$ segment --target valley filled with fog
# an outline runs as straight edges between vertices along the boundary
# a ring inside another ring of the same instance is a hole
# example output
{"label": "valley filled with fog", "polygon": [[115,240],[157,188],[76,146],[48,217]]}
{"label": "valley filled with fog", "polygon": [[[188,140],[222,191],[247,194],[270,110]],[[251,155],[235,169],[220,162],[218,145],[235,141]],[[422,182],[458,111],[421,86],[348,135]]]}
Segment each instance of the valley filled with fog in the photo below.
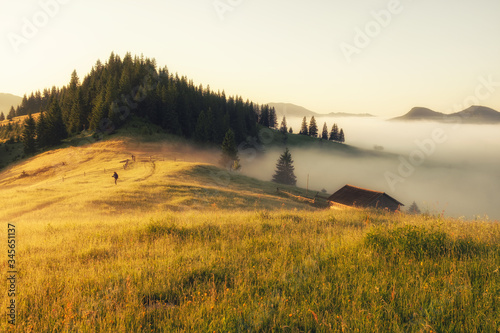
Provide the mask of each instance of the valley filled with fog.
{"label": "valley filled with fog", "polygon": [[[470,218],[487,216],[494,221],[500,219],[500,208],[498,194],[500,187],[500,125],[479,125],[426,122],[402,122],[388,121],[378,118],[337,118],[315,117],[320,134],[325,121],[330,131],[334,122],[345,131],[346,144],[379,154],[346,154],[332,150],[322,149],[320,145],[315,149],[290,147],[294,163],[298,186],[306,188],[309,175],[309,188],[315,190],[325,189],[329,195],[347,184],[385,192],[405,204],[407,209],[414,200],[422,211],[449,216]],[[269,181],[274,173],[276,162],[284,149],[276,147],[266,149],[266,154],[258,158],[242,161],[242,172],[250,176]],[[297,133],[300,129],[302,118],[289,117],[286,124]]]}

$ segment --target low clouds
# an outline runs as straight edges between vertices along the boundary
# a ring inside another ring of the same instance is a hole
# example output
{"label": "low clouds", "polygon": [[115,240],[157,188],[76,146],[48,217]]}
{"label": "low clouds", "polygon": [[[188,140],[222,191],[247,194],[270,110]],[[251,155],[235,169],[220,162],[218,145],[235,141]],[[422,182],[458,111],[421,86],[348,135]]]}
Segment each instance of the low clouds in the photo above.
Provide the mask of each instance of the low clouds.
{"label": "low clouds", "polygon": [[[330,194],[347,183],[357,186],[383,191],[409,206],[415,200],[422,210],[434,213],[443,213],[449,216],[470,218],[487,215],[492,219],[500,219],[500,208],[496,200],[500,187],[500,125],[474,125],[419,122],[411,123],[391,122],[378,119],[338,118],[334,119],[318,117],[317,121],[320,128],[325,120],[330,129],[334,122],[345,131],[347,144],[374,151],[374,146],[383,147],[385,153],[378,157],[374,154],[348,155],[322,148],[312,149],[290,148],[294,162],[299,187],[306,187],[309,174],[309,188],[319,191],[324,188]],[[270,180],[275,168],[275,164],[283,149],[273,148],[267,150],[265,155],[244,165],[243,173],[264,180]],[[294,129],[298,129],[301,119],[286,119]]]}

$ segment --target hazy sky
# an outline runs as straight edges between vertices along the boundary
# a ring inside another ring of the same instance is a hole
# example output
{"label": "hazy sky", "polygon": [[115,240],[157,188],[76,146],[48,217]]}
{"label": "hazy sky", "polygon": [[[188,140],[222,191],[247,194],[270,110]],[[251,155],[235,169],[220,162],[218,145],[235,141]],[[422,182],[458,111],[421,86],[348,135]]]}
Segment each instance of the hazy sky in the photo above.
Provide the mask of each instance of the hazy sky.
{"label": "hazy sky", "polygon": [[412,106],[424,106],[443,112],[459,111],[471,104],[481,104],[500,110],[500,0],[377,0],[363,1],[317,0],[309,1],[287,0],[43,0],[25,0],[0,2],[0,76],[0,91],[20,95],[39,89],[67,84],[74,68],[82,79],[99,58],[105,62],[112,50],[122,57],[127,51],[156,59],[158,64],[193,79],[196,84],[210,85],[213,90],[225,90],[227,94],[237,94],[259,103],[284,102],[297,104],[320,113],[339,111],[356,113],[367,112],[382,116],[405,114]]}

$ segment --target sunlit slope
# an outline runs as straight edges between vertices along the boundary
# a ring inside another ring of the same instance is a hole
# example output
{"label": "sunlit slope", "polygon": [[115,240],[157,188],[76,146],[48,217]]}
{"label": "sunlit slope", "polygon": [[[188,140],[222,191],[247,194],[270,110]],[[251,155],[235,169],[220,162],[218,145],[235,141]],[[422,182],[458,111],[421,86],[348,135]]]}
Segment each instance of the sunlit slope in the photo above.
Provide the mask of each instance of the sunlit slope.
{"label": "sunlit slope", "polygon": [[[0,215],[1,220],[14,221],[18,219],[47,220],[58,218],[90,218],[105,215],[135,214],[168,210],[235,208],[309,208],[304,204],[276,195],[276,184],[260,181],[234,173],[230,173],[209,164],[197,162],[187,162],[183,159],[161,154],[161,150],[154,152],[154,144],[150,144],[142,150],[124,140],[113,140],[80,147],[73,147],[47,152],[7,169],[0,174],[0,199],[3,205]],[[111,176],[115,170],[120,175],[117,186]],[[131,158],[135,154],[135,163]],[[128,160],[128,167],[124,167]]]}

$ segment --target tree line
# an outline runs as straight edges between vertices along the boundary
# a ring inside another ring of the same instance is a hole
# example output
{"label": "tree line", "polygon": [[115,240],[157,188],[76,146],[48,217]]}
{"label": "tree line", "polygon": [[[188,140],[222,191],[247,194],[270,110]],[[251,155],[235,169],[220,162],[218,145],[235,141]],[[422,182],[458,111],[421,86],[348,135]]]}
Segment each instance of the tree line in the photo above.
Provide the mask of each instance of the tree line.
{"label": "tree line", "polygon": [[133,57],[128,52],[123,59],[112,53],[105,65],[98,60],[81,82],[75,70],[72,74],[69,84],[61,88],[45,89],[42,94],[38,91],[23,99],[17,109],[12,108],[7,117],[27,115],[42,112],[36,121],[29,116],[24,123],[22,141],[30,144],[28,151],[56,145],[66,138],[86,130],[109,133],[120,127],[132,116],[140,117],[160,126],[166,132],[203,142],[221,144],[230,128],[237,143],[242,142],[249,136],[256,137],[258,124],[272,128],[276,127],[276,114],[274,109],[266,105],[261,106],[239,96],[227,97],[224,91],[212,92],[209,87],[197,86],[191,80],[169,72],[167,68],[157,68],[155,60],[137,56]]}
{"label": "tree line", "polygon": [[[317,124],[314,116],[312,116],[308,125],[306,117],[303,118],[300,131],[299,132],[300,135],[311,136],[311,137],[320,138],[324,140],[328,140],[343,143],[345,142],[345,135],[343,129],[338,127],[338,126],[335,122],[329,132],[328,127],[325,121],[321,133],[319,133]],[[281,123],[280,128],[280,132],[285,133],[293,133],[293,129],[291,127],[287,129],[286,117],[284,116]]]}

